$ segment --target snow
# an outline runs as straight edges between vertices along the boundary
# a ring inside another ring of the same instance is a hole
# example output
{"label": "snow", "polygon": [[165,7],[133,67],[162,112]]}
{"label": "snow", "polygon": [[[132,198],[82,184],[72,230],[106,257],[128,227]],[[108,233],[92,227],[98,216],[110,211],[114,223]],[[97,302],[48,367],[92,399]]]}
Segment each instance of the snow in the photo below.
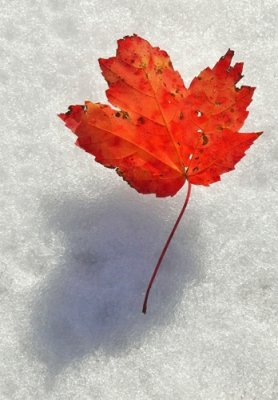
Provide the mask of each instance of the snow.
{"label": "snow", "polygon": [[[1,120],[2,140],[1,144],[0,303],[0,400],[150,399],[201,400],[276,400],[278,396],[278,328],[277,189],[278,165],[277,128],[278,6],[275,0],[194,1],[90,0],[70,1],[50,0],[38,1],[2,1],[0,32],[1,63],[0,74]],[[89,155],[74,146],[74,137],[57,117],[56,113],[66,111],[68,104],[82,104],[84,100],[105,101],[106,84],[99,70],[97,59],[114,55],[118,38],[135,33],[166,50],[187,84],[202,69],[215,63],[229,47],[235,50],[235,61],[245,61],[243,84],[257,86],[244,131],[265,131],[234,170],[209,188],[193,187],[190,203],[151,292],[147,316],[141,313],[144,290],[158,256],[184,200],[185,189],[173,198],[163,199],[140,195],[129,187],[115,172],[95,163]]]}

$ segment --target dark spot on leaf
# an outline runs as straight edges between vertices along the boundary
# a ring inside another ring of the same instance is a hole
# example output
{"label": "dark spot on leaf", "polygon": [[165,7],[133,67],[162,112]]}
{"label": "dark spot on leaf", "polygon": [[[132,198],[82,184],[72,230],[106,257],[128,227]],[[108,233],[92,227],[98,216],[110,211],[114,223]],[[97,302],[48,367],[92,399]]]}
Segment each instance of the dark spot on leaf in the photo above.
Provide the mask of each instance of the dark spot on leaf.
{"label": "dark spot on leaf", "polygon": [[179,114],[179,119],[182,120],[183,119],[183,115],[182,110]]}
{"label": "dark spot on leaf", "polygon": [[199,169],[200,168],[196,167],[193,169],[193,172],[197,172]]}
{"label": "dark spot on leaf", "polygon": [[155,72],[156,70],[156,74],[162,74],[163,72],[163,71],[162,67],[156,67]]}
{"label": "dark spot on leaf", "polygon": [[202,80],[202,77],[200,76],[197,77],[198,80]]}
{"label": "dark spot on leaf", "polygon": [[142,124],[146,123],[145,122],[145,120],[143,116],[139,117],[137,121]]}
{"label": "dark spot on leaf", "polygon": [[115,115],[117,118],[121,116],[121,113],[120,112],[116,112]]}
{"label": "dark spot on leaf", "polygon": [[203,143],[201,144],[206,145],[208,142],[208,137],[203,133],[202,137]]}
{"label": "dark spot on leaf", "polygon": [[171,61],[169,61],[168,64],[168,65],[171,69],[173,66]]}

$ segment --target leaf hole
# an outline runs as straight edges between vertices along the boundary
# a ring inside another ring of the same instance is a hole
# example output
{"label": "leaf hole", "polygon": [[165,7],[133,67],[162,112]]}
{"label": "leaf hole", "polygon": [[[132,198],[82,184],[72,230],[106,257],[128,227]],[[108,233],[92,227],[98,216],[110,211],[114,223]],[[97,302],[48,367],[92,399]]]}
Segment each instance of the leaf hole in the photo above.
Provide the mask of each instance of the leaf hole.
{"label": "leaf hole", "polygon": [[129,114],[128,113],[124,111],[123,113],[122,111],[122,118],[124,119],[128,119],[129,118]]}
{"label": "leaf hole", "polygon": [[197,117],[200,118],[203,114],[200,110],[196,110]]}

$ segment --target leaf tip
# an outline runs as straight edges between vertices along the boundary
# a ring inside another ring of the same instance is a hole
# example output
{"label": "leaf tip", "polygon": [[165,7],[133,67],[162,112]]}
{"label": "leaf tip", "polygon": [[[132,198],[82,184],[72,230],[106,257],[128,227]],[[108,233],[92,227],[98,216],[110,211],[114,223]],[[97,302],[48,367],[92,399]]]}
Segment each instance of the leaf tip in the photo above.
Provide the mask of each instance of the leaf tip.
{"label": "leaf tip", "polygon": [[66,114],[64,113],[55,114],[58,116],[58,117],[64,121],[65,121],[66,117]]}

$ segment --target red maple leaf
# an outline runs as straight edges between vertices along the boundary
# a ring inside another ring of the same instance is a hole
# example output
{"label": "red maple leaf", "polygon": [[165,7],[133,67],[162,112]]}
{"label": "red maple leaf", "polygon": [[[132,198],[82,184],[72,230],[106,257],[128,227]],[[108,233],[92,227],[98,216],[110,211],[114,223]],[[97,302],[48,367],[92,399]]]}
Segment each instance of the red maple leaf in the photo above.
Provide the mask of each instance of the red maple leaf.
{"label": "red maple leaf", "polygon": [[148,295],[153,282],[166,251],[187,205],[191,190],[191,184],[207,185],[220,180],[220,175],[233,169],[236,163],[244,156],[246,151],[262,132],[254,133],[238,133],[248,114],[247,108],[251,101],[255,88],[247,86],[236,87],[236,83],[242,78],[243,62],[230,66],[234,51],[229,50],[216,64],[213,68],[207,68],[194,78],[187,90],[184,85],[181,76],[174,70],[168,54],[136,35],[132,35],[119,40],[116,56],[106,59],[99,59],[100,67],[109,87],[106,92],[108,100],[117,110],[108,105],[86,101],[84,106],[78,105],[70,106],[68,112],[58,115],[78,137],[76,144],[95,157],[96,161],[110,168],[115,168],[118,174],[139,192],[144,194],[153,193],[160,197],[175,195],[187,180],[188,186],[186,200],[158,261],[146,291],[143,312],[146,312]]}

